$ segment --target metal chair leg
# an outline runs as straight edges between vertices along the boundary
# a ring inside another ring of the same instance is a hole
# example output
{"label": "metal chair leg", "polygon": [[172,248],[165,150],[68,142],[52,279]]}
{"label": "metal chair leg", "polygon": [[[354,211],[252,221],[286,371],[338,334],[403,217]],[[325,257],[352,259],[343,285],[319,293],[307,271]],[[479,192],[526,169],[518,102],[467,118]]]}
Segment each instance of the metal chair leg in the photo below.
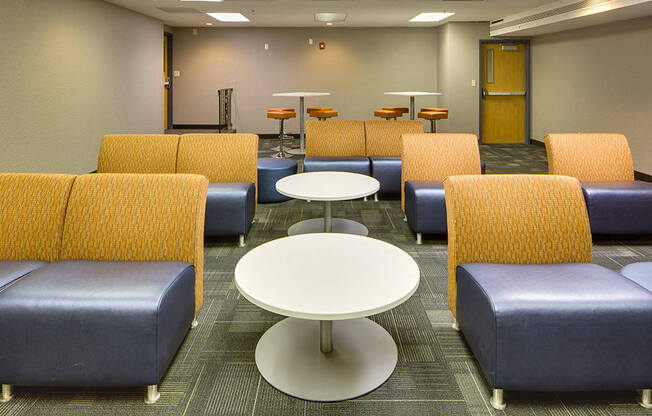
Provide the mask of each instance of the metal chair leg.
{"label": "metal chair leg", "polygon": [[376,194],[378,193],[374,194],[374,202],[379,202],[378,194]]}
{"label": "metal chair leg", "polygon": [[13,397],[12,390],[12,386],[8,384],[2,384],[2,386],[0,398],[0,402],[6,402],[10,401]]}
{"label": "metal chair leg", "polygon": [[286,158],[291,157],[289,154],[284,151],[283,141],[286,136],[285,137],[284,130],[284,119],[280,119],[279,122],[279,141],[280,141],[278,153],[274,154],[273,157],[278,158]]}
{"label": "metal chair leg", "polygon": [[245,239],[245,235],[239,235],[239,247],[244,247],[246,246]]}
{"label": "metal chair leg", "polygon": [[416,236],[416,244],[418,245],[422,245],[422,233],[417,233]]}
{"label": "metal chair leg", "polygon": [[147,392],[144,400],[146,404],[152,404],[156,403],[159,399],[160,397],[160,393],[158,392],[158,388],[156,384],[152,385],[148,385],[147,388]]}
{"label": "metal chair leg", "polygon": [[641,393],[641,398],[640,405],[645,408],[650,409],[652,409],[652,389],[643,389]]}
{"label": "metal chair leg", "polygon": [[460,329],[458,321],[455,318],[453,325],[452,323],[452,328],[456,331],[460,332]]}
{"label": "metal chair leg", "polygon": [[193,319],[192,323],[191,324],[191,328],[195,328],[199,325],[196,315]]}
{"label": "metal chair leg", "polygon": [[432,119],[434,120],[431,120],[431,133],[436,133],[437,129],[436,128],[436,120]]}
{"label": "metal chair leg", "polygon": [[498,410],[503,410],[506,408],[506,404],[504,400],[504,393],[503,389],[493,389],[493,395],[490,401],[490,402],[492,406],[493,407]]}

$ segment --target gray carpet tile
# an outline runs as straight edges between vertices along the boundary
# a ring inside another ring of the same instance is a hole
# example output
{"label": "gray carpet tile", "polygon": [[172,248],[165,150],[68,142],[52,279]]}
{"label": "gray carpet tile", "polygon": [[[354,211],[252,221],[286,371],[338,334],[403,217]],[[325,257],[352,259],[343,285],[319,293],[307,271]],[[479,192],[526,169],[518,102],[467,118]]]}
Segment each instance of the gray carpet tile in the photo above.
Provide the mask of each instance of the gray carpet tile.
{"label": "gray carpet tile", "polygon": [[[199,313],[199,326],[189,332],[172,365],[160,386],[161,400],[155,405],[143,404],[144,388],[77,388],[17,387],[15,400],[0,405],[0,416],[155,415],[303,415],[316,416],[375,415],[505,415],[560,416],[601,415],[605,416],[652,415],[652,411],[637,406],[635,392],[598,392],[563,394],[506,392],[508,407],[504,412],[494,410],[488,403],[490,389],[462,336],[451,328],[452,316],[447,306],[447,246],[442,236],[427,236],[423,246],[416,246],[414,236],[405,222],[397,200],[365,201],[360,200],[334,203],[334,215],[359,221],[368,226],[371,237],[388,241],[405,250],[416,259],[422,274],[419,289],[408,301],[393,310],[370,317],[388,331],[397,343],[399,353],[397,368],[388,381],[378,389],[358,399],[335,403],[308,402],[290,397],[271,387],[260,375],[254,363],[254,351],[261,334],[284,317],[263,310],[251,304],[239,294],[233,282],[235,264],[247,251],[270,240],[286,236],[288,227],[298,221],[323,215],[321,204],[293,200],[274,204],[260,204],[245,248],[237,248],[235,238],[210,240],[205,243],[205,263],[204,304]],[[543,147],[524,145],[481,145],[481,157],[487,164],[488,173],[546,173],[548,167]],[[652,242],[649,238],[596,240],[593,262],[615,270],[626,264],[638,261],[652,261]],[[261,139],[261,157],[271,154],[270,148],[278,144],[276,139]]]}

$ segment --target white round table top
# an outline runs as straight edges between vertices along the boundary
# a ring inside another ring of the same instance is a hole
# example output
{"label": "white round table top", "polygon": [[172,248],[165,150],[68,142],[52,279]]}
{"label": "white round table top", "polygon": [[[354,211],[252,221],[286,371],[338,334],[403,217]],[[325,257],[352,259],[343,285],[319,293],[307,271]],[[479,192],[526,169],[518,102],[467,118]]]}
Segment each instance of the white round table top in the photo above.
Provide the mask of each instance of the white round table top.
{"label": "white round table top", "polygon": [[369,176],[355,173],[343,172],[326,171],[324,172],[313,172],[296,174],[285,177],[276,182],[276,190],[280,193],[291,198],[315,201],[340,201],[360,198],[374,194],[379,190],[380,184],[378,180]]}
{"label": "white round table top", "polygon": [[406,301],[418,288],[420,276],[419,267],[413,258],[400,248],[382,241],[357,235],[333,233],[315,233],[298,235],[275,240],[256,247],[241,258],[235,269],[235,284],[242,295],[252,303],[269,311],[291,317],[316,320],[338,320],[359,318],[389,310]]}
{"label": "white round table top", "polygon": [[276,93],[272,94],[273,96],[284,97],[310,97],[323,96],[327,96],[331,95],[331,93],[323,92],[289,92],[287,93]]}
{"label": "white round table top", "polygon": [[411,96],[409,97],[416,96],[438,96],[443,94],[436,92],[432,92],[410,91],[403,91],[401,92],[385,92],[385,96],[386,95]]}

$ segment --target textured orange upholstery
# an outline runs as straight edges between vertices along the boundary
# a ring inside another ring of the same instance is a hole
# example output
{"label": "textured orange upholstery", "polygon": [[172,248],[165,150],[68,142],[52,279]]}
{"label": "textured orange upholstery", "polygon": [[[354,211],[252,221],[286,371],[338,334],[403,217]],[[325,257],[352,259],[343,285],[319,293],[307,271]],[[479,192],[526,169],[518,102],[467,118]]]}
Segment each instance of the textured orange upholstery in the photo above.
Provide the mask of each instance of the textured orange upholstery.
{"label": "textured orange upholstery", "polygon": [[203,284],[203,248],[205,208],[208,180],[200,175],[178,175],[94,174],[77,177],[71,191],[63,231],[60,260],[139,261],[183,261],[194,265],[196,274],[195,294],[197,311],[202,304]]}
{"label": "textured orange upholstery", "polygon": [[258,136],[253,134],[187,134],[180,137],[179,154],[177,164],[177,173],[187,173],[204,175],[212,182],[251,182],[257,185]]}
{"label": "textured orange upholstery", "polygon": [[66,208],[71,188],[75,179],[74,175],[50,174],[1,173],[0,178],[0,260],[27,260],[56,261],[60,247]]}
{"label": "textured orange upholstery", "polygon": [[336,120],[329,121],[308,121],[306,124],[306,156],[327,157],[331,157],[366,156],[365,143],[365,129],[363,121]]}
{"label": "textured orange upholstery", "polygon": [[403,134],[402,139],[402,173],[401,192],[402,206],[404,210],[405,197],[404,192],[405,182],[411,180],[431,181],[442,182],[448,177],[454,175],[481,175],[481,164],[477,136],[470,134],[439,134]]}
{"label": "textured orange upholstery", "polygon": [[550,134],[545,137],[545,145],[547,150],[549,173],[552,174],[572,176],[583,182],[634,181],[634,167],[631,152],[626,137],[621,134],[598,133],[588,134],[577,133],[575,134]]}
{"label": "textured orange upholstery", "polygon": [[392,110],[388,110],[382,109],[384,110],[375,110],[374,112],[374,116],[388,119],[391,118],[397,118],[402,116],[402,114],[400,111]]}
{"label": "textured orange upholstery", "polygon": [[295,118],[297,114],[293,111],[276,111],[268,110],[267,114],[267,118],[278,119],[286,119]]}
{"label": "textured orange upholstery", "polygon": [[382,107],[382,111],[383,110],[397,111],[403,114],[409,112],[409,109],[406,107]]}
{"label": "textured orange upholstery", "polygon": [[451,311],[456,315],[456,266],[466,263],[534,264],[591,262],[591,234],[587,212],[580,184],[575,178],[549,175],[469,175],[448,177],[444,183],[447,212],[448,234],[448,300]]}
{"label": "textured orange upholstery", "polygon": [[179,139],[179,135],[148,135],[125,134],[121,135],[104,135],[100,148],[98,160],[98,173],[174,173],[175,169]]}
{"label": "textured orange upholstery", "polygon": [[365,121],[366,148],[367,156],[376,156],[401,157],[401,136],[404,134],[415,134],[424,133],[423,123],[421,121],[405,120],[394,121],[378,120]]}

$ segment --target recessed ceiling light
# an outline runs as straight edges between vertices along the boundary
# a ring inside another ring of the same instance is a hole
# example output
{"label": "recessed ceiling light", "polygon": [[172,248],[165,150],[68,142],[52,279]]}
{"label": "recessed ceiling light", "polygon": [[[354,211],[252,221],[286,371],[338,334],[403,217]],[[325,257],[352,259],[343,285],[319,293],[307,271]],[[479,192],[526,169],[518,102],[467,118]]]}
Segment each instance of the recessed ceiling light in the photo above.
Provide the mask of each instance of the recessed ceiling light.
{"label": "recessed ceiling light", "polygon": [[315,13],[314,18],[315,16],[315,21],[320,22],[332,23],[337,22],[343,22],[346,20],[347,14],[345,13]]}
{"label": "recessed ceiling light", "polygon": [[332,26],[333,24],[333,22],[327,22],[326,25],[328,26]]}
{"label": "recessed ceiling light", "polygon": [[445,13],[421,13],[410,20],[409,22],[437,22],[442,20],[455,14],[456,13],[449,13],[443,12]]}
{"label": "recessed ceiling light", "polygon": [[246,17],[240,13],[206,13],[210,16],[219,21],[224,22],[249,22],[250,20]]}
{"label": "recessed ceiling light", "polygon": [[214,25],[212,24],[214,23],[208,22],[206,23],[205,24],[205,25],[210,26]]}

